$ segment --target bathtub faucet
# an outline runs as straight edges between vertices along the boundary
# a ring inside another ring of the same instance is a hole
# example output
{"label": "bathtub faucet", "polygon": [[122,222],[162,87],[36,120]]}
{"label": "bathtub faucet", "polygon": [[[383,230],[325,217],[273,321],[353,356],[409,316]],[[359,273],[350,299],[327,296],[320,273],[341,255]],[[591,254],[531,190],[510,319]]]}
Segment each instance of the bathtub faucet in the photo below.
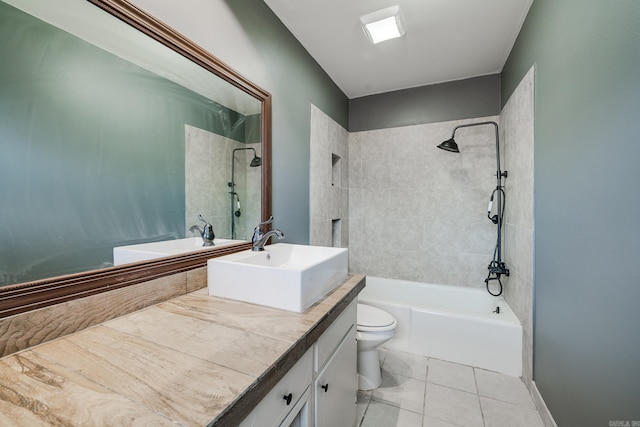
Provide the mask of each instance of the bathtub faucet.
{"label": "bathtub faucet", "polygon": [[262,233],[262,227],[269,224],[273,223],[273,215],[268,220],[259,224],[259,225],[255,227],[254,232],[252,239],[252,251],[263,251],[265,245],[271,236],[275,236],[279,239],[283,239],[285,236],[281,230],[277,229],[272,229],[265,233]]}
{"label": "bathtub faucet", "polygon": [[[495,296],[500,296],[503,291],[503,286],[501,280],[501,275],[509,276],[510,273],[504,262],[493,260],[488,266],[488,270],[489,272],[485,281],[486,288],[490,295]],[[493,280],[497,286],[497,291],[493,291],[490,289],[490,285]]]}

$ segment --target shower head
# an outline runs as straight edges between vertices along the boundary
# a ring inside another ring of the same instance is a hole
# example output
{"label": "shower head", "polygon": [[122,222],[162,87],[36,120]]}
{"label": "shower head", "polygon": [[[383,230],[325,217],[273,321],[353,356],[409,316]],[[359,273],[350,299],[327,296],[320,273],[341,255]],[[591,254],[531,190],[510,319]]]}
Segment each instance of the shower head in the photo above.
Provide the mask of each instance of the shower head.
{"label": "shower head", "polygon": [[439,145],[437,147],[446,151],[457,153],[459,153],[460,152],[458,146],[453,137],[452,138],[443,142]]}
{"label": "shower head", "polygon": [[243,148],[237,148],[232,151],[232,176],[233,174],[233,168],[235,164],[234,160],[236,151],[240,151],[249,150],[253,151],[254,156],[253,157],[251,161],[249,166],[252,167],[256,167],[261,166],[262,162],[262,158],[258,156],[256,151],[254,148],[250,147],[245,147]]}
{"label": "shower head", "polygon": [[254,156],[250,163],[250,167],[256,167],[261,166],[262,159],[258,156],[257,156],[254,151]]}

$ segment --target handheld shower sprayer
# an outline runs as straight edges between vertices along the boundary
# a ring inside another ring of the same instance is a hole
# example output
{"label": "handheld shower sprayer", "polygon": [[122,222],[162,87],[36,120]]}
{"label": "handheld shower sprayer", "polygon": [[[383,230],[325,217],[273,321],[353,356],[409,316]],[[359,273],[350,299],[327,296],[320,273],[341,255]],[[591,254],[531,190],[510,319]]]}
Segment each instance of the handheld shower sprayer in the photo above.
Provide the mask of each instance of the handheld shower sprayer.
{"label": "handheld shower sprayer", "polygon": [[497,218],[496,216],[492,217],[491,214],[493,206],[493,195],[492,193],[487,209],[487,217],[495,224],[497,224]]}
{"label": "handheld shower sprayer", "polygon": [[[504,192],[503,188],[496,188],[492,193],[490,199],[487,210],[487,215],[488,219],[490,219],[492,223],[497,225],[500,221],[501,225],[504,214],[504,211],[506,203],[506,196]],[[493,202],[495,194],[500,191],[501,199],[501,210],[495,214],[491,215],[493,208]]]}
{"label": "handheld shower sprayer", "polygon": [[239,196],[236,192],[235,194],[236,200],[236,209],[234,213],[234,214],[236,217],[240,217],[241,215],[241,205]]}

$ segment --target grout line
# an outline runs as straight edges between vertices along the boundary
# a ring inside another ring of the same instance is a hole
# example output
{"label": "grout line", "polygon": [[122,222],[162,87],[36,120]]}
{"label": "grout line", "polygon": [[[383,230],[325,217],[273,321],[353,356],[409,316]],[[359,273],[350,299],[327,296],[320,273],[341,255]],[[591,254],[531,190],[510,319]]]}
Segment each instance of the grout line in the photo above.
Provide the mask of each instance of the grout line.
{"label": "grout line", "polygon": [[484,412],[480,398],[480,390],[478,385],[478,381],[476,373],[477,368],[473,367],[473,372],[476,390],[476,395],[477,397],[483,423],[484,426],[486,426],[486,422],[484,414]]}
{"label": "grout line", "polygon": [[423,398],[422,418],[421,423],[421,427],[424,427],[425,417],[427,416],[426,411],[427,395],[428,379],[430,363],[431,358],[427,358],[427,364],[425,376],[425,386]]}
{"label": "grout line", "polygon": [[367,414],[368,410],[372,400],[372,395],[370,395],[368,400],[367,404],[363,413],[362,419],[361,419],[358,427],[362,426],[364,423],[365,418]]}

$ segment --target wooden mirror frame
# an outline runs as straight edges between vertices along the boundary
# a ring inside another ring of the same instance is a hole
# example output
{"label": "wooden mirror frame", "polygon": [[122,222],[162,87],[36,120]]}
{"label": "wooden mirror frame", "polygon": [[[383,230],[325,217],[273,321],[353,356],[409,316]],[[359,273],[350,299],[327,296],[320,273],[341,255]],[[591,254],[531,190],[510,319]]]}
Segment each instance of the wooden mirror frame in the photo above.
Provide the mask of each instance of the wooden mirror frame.
{"label": "wooden mirror frame", "polygon": [[[208,259],[248,249],[252,243],[248,242],[203,251],[85,272],[0,287],[0,319],[17,314],[108,291],[198,268],[205,267]],[[261,135],[262,151],[261,202],[261,218],[266,220],[271,214],[271,95],[251,82],[220,60],[170,27],[125,0],[87,0],[114,16],[123,21],[243,91],[261,102]]]}

